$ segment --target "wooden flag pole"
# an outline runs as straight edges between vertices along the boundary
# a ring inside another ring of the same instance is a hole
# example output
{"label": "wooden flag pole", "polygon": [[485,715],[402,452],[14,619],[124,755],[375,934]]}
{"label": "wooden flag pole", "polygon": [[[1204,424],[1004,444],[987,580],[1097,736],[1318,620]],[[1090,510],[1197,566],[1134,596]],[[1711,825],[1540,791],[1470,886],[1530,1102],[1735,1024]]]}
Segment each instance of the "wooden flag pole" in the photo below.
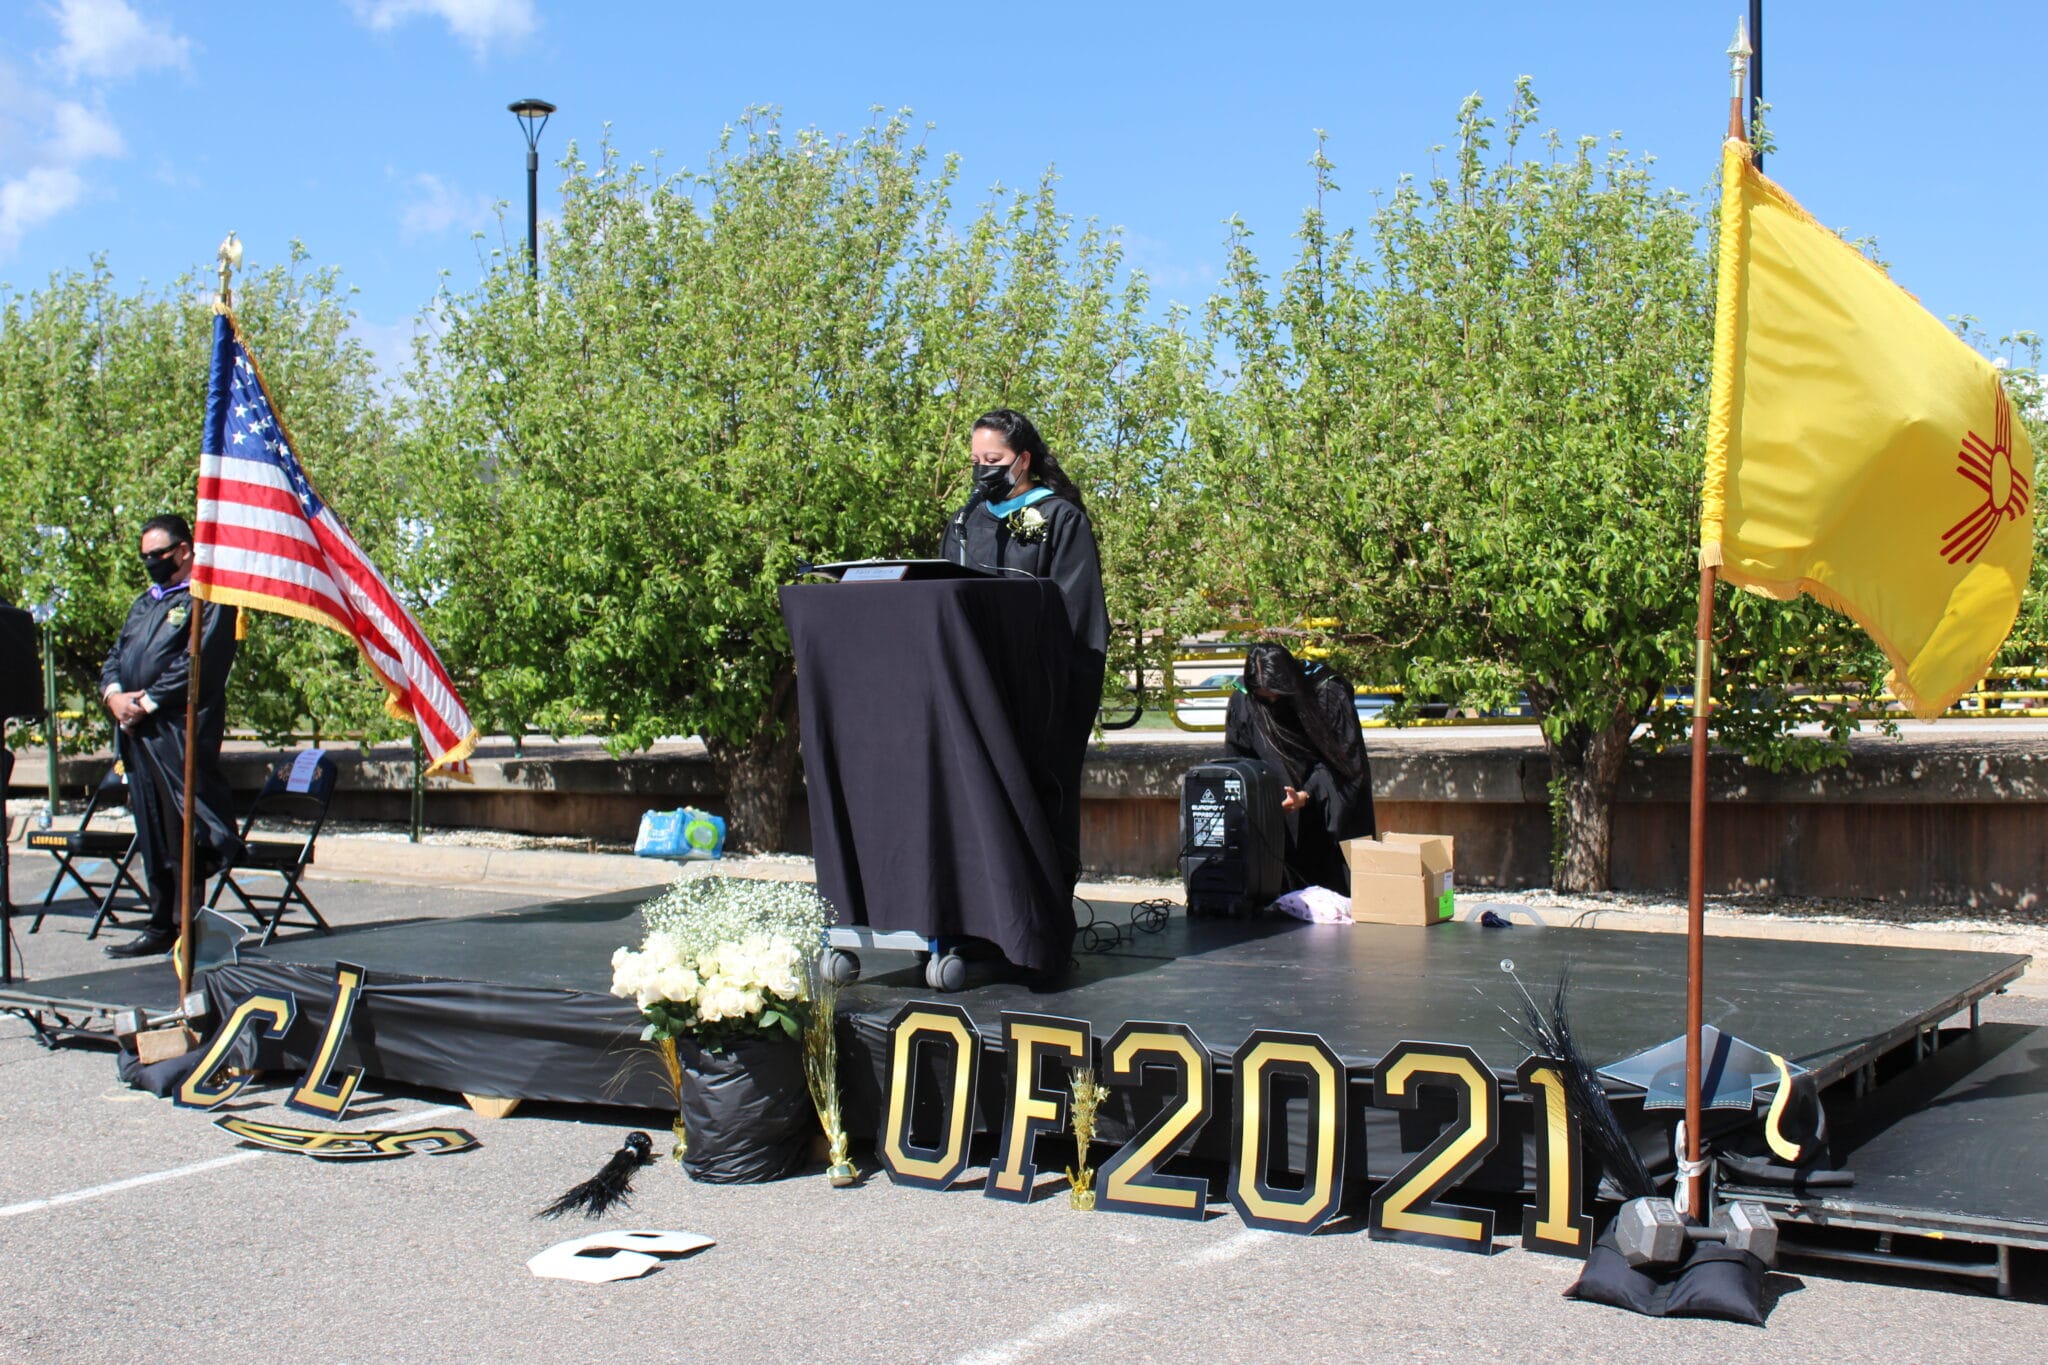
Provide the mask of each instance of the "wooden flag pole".
{"label": "wooden flag pole", "polygon": [[[1709,715],[1711,699],[1714,600],[1717,577],[1716,565],[1702,564],[1698,606],[1692,727],[1688,881],[1685,1138],[1682,1173],[1685,1209],[1696,1218],[1705,1214],[1706,1177],[1702,1157],[1702,1054],[1704,955],[1704,899]],[[1730,49],[1732,88],[1727,136],[1747,142],[1744,96],[1750,47],[1741,23]]]}
{"label": "wooden flag pole", "polygon": [[1692,726],[1687,936],[1685,1200],[1685,1209],[1696,1215],[1704,1212],[1705,1176],[1701,1155],[1702,1099],[1701,1095],[1704,955],[1704,895],[1708,749],[1708,718],[1712,669],[1712,630],[1717,568],[1710,565],[1701,568],[1697,629]]}
{"label": "wooden flag pole", "polygon": [[[195,860],[194,808],[196,771],[196,735],[202,674],[202,608],[198,598],[188,595],[190,616],[183,780],[183,822],[180,867],[180,931],[175,957],[181,1002],[190,992],[196,954],[192,927],[195,890],[194,864]],[[232,305],[231,276],[242,250],[232,231],[218,249],[220,288],[215,310],[226,314]]]}
{"label": "wooden flag pole", "polygon": [[181,1002],[190,991],[194,960],[192,926],[194,843],[195,732],[198,722],[198,699],[201,680],[202,640],[200,602],[189,597],[186,604],[190,614],[183,778],[183,822],[180,867],[180,932],[176,955],[176,966]]}

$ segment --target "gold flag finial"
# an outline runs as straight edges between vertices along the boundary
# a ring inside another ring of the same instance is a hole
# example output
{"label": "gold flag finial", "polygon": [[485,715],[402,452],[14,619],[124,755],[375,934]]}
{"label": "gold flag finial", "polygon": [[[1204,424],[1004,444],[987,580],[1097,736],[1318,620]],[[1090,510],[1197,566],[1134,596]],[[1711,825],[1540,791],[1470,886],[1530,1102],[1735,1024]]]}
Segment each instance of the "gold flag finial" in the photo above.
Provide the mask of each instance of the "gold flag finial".
{"label": "gold flag finial", "polygon": [[243,248],[235,232],[231,230],[218,248],[220,288],[215,307],[217,311],[226,312],[232,307],[231,277],[233,272],[240,267],[243,259]]}

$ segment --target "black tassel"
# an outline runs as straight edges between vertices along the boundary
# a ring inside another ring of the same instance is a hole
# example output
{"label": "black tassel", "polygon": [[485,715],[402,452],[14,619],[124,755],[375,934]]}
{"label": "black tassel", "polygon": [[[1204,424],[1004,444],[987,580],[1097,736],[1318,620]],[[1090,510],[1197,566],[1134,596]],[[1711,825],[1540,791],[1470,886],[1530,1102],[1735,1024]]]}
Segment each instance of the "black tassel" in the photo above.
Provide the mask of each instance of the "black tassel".
{"label": "black tassel", "polygon": [[1501,966],[1515,981],[1522,998],[1522,1017],[1503,1009],[1509,1020],[1507,1031],[1537,1055],[1559,1062],[1567,1105],[1608,1178],[1621,1189],[1625,1198],[1649,1197],[1657,1194],[1656,1185],[1610,1104],[1596,1071],[1579,1050],[1567,1013],[1569,964],[1561,974],[1548,1012],[1537,1004],[1507,961]]}
{"label": "black tassel", "polygon": [[652,1142],[647,1132],[635,1131],[628,1134],[624,1144],[594,1177],[577,1185],[538,1213],[535,1218],[551,1220],[581,1209],[589,1220],[599,1218],[616,1205],[622,1207],[630,1204],[631,1180],[634,1171],[652,1158]]}

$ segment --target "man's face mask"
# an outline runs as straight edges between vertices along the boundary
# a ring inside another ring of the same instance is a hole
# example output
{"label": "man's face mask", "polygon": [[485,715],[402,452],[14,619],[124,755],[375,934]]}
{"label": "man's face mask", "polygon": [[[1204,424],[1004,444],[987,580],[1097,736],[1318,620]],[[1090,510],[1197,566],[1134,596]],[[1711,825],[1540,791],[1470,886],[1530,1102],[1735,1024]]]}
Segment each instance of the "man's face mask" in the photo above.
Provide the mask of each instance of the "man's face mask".
{"label": "man's face mask", "polygon": [[176,547],[172,546],[162,550],[143,553],[142,558],[146,572],[153,583],[159,586],[166,584],[174,577],[178,570],[176,559]]}

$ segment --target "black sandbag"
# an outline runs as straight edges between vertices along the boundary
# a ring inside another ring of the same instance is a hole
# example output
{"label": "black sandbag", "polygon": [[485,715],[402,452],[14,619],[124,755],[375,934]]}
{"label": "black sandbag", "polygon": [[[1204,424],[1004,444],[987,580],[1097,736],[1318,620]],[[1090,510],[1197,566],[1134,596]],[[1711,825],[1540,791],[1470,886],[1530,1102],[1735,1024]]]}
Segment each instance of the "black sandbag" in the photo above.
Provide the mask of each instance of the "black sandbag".
{"label": "black sandbag", "polygon": [[1666,1317],[1705,1317],[1763,1326],[1762,1289],[1766,1268],[1761,1260],[1748,1251],[1712,1243],[1693,1243],[1690,1253],[1671,1288],[1663,1310]]}
{"label": "black sandbag", "polygon": [[[141,1064],[138,1054],[122,1049],[117,1055],[117,1076],[124,1084],[160,1097],[168,1097],[181,1085],[212,1045],[211,1036],[180,1055],[150,1065]],[[257,1070],[258,1054],[254,1029],[245,1029],[230,1046],[221,1066],[224,1071],[251,1072]]]}
{"label": "black sandbag", "polygon": [[1761,1298],[1765,1265],[1752,1253],[1713,1243],[1688,1242],[1687,1254],[1678,1264],[1632,1267],[1617,1248],[1611,1228],[1596,1243],[1578,1280],[1563,1293],[1566,1298],[1603,1304],[1654,1317],[1680,1316],[1707,1317],[1763,1326]]}
{"label": "black sandbag", "polygon": [[171,1096],[201,1060],[204,1051],[203,1046],[153,1064],[142,1064],[137,1054],[123,1049],[117,1055],[117,1074],[120,1081],[132,1088],[145,1091],[160,1098]]}
{"label": "black sandbag", "polygon": [[684,1076],[680,1109],[687,1141],[682,1164],[691,1178],[710,1183],[746,1183],[776,1180],[797,1172],[807,1164],[813,1137],[820,1131],[806,1088],[800,1043],[784,1039],[753,1039],[714,1052],[686,1037],[675,1040]]}

